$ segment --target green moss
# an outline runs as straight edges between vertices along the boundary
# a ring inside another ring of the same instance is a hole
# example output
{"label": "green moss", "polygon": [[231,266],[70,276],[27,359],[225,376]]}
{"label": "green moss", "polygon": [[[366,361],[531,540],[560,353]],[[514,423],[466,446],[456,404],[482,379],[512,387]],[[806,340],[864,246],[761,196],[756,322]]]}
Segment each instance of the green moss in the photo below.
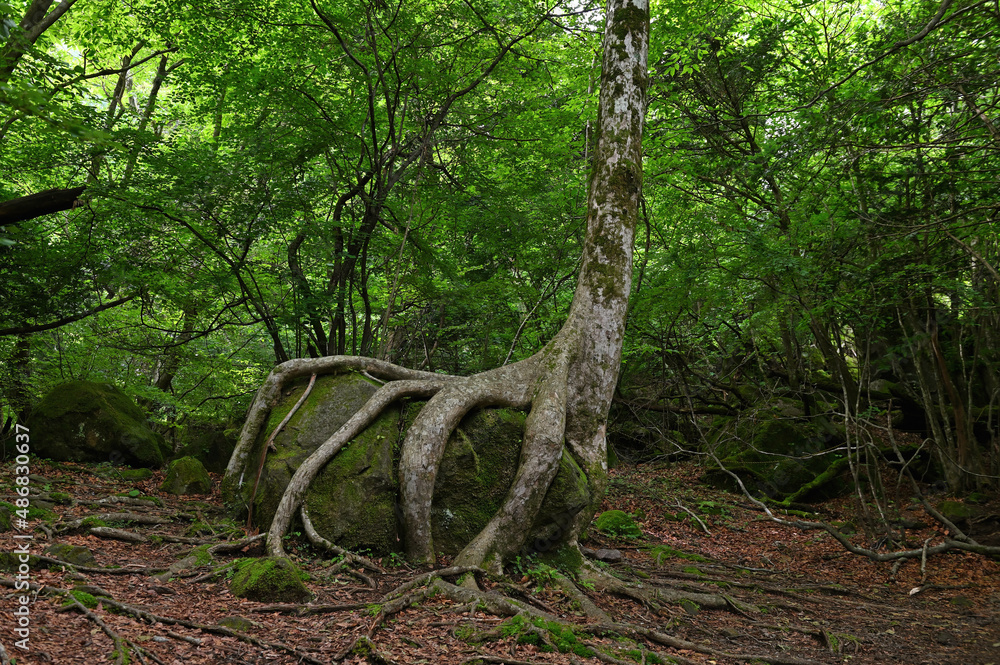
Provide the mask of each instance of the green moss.
{"label": "green moss", "polygon": [[146,480],[152,477],[153,473],[149,468],[118,468],[118,473],[123,480],[134,482]]}
{"label": "green moss", "polygon": [[[26,520],[40,520],[47,523],[54,522],[60,518],[57,514],[49,510],[33,505],[29,505],[26,515]],[[13,515],[17,515],[21,509],[17,508],[14,504],[4,501],[0,501],[0,507],[5,508]]]}
{"label": "green moss", "polygon": [[976,514],[976,510],[972,507],[959,501],[948,500],[940,503],[937,508],[940,513],[948,520],[954,522],[959,522],[967,520]]}
{"label": "green moss", "polygon": [[578,547],[567,546],[564,546],[545,552],[540,552],[537,556],[539,560],[555,568],[571,575],[575,575],[583,565],[583,558]]}
{"label": "green moss", "polygon": [[518,456],[523,436],[525,414],[519,411],[504,409],[485,409],[473,411],[464,418],[450,438],[436,478],[432,508],[432,534],[436,549],[447,554],[455,554],[484,527],[501,506],[516,473]]}
{"label": "green moss", "polygon": [[529,619],[522,615],[517,615],[500,624],[499,633],[505,637],[516,637],[518,642],[522,644],[532,644],[540,647],[542,651],[551,651],[555,649],[562,653],[571,653],[581,657],[588,658],[593,657],[593,651],[584,645],[570,627],[554,621],[546,621],[540,618]]}
{"label": "green moss", "polygon": [[218,625],[240,632],[247,633],[251,631],[256,626],[251,620],[238,616],[231,616],[229,617],[225,617],[219,620]]}
{"label": "green moss", "polygon": [[210,525],[204,522],[196,521],[189,526],[185,531],[185,535],[189,537],[197,537],[211,534],[215,532]]}
{"label": "green moss", "polygon": [[211,492],[212,482],[203,464],[194,457],[183,457],[171,462],[168,467],[165,479],[160,486],[161,490],[175,495],[206,494]]}
{"label": "green moss", "polygon": [[81,527],[85,529],[89,529],[93,527],[106,527],[108,526],[107,522],[99,518],[91,516],[89,516],[82,519]]}
{"label": "green moss", "polygon": [[195,565],[200,566],[204,566],[212,564],[214,560],[209,551],[211,544],[203,544],[192,549],[188,556],[191,556],[195,557]]}
{"label": "green moss", "polygon": [[693,561],[702,562],[709,561],[704,557],[694,553],[684,552],[666,545],[660,544],[648,550],[648,552],[654,559],[659,566],[665,559],[676,558]]}
{"label": "green moss", "polygon": [[597,517],[594,524],[595,528],[602,533],[610,537],[617,538],[637,538],[642,536],[642,531],[632,518],[626,512],[619,510],[611,510],[603,513]]}
{"label": "green moss", "polygon": [[120,461],[137,466],[161,466],[170,452],[162,437],[148,428],[146,415],[129,397],[113,385],[81,381],[73,381],[55,386],[34,409],[27,425],[31,428],[34,453],[40,456],[62,461],[97,462]]}
{"label": "green moss", "polygon": [[98,564],[90,550],[82,546],[76,546],[65,543],[54,543],[45,549],[45,554],[53,558],[78,566],[85,566],[96,567]]}
{"label": "green moss", "polygon": [[[81,604],[88,609],[95,609],[98,604],[97,598],[91,594],[77,589],[69,590],[69,594]],[[63,607],[74,605],[71,600],[67,599],[63,604]]]}
{"label": "green moss", "polygon": [[244,559],[237,562],[234,574],[230,582],[230,590],[233,595],[261,602],[300,602],[308,598],[310,594],[303,584],[298,568],[286,558],[263,558],[261,559]]}

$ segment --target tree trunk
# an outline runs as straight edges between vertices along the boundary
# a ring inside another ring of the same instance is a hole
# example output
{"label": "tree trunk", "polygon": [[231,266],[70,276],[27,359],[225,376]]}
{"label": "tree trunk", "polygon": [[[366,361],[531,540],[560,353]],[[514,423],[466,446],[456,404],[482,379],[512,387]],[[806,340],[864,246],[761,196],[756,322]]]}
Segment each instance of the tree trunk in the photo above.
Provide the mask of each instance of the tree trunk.
{"label": "tree trunk", "polygon": [[465,413],[482,406],[529,408],[517,473],[500,510],[456,557],[455,565],[484,566],[494,571],[524,547],[538,511],[564,454],[572,456],[586,476],[589,503],[559,521],[564,525],[552,545],[576,546],[577,535],[589,522],[604,493],[607,472],[605,426],[617,379],[631,283],[633,241],[638,219],[642,179],[642,134],[646,103],[649,14],[647,0],[610,0],[607,13],[596,150],[589,185],[587,226],[583,258],[574,298],[565,325],[541,351],[522,361],[468,377],[458,377],[406,370],[378,360],[341,356],[287,362],[275,368],[256,397],[226,473],[223,485],[235,486],[263,423],[287,382],[298,377],[362,367],[369,373],[389,379],[363,408],[296,470],[278,507],[267,537],[270,555],[283,556],[282,540],[311,481],[330,458],[394,399],[407,395],[433,395],[413,421],[403,442],[399,470],[404,547],[415,562],[434,562],[430,515],[435,479],[448,437]]}

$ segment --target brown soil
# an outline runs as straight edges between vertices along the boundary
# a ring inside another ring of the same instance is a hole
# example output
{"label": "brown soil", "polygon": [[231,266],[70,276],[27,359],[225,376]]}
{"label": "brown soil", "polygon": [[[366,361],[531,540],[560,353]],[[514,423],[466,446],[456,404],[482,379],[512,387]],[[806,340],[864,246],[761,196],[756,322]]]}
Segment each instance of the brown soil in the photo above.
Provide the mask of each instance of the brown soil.
{"label": "brown soil", "polygon": [[[653,606],[622,597],[588,593],[614,620],[691,641],[697,649],[678,649],[644,638],[630,645],[611,635],[576,631],[577,638],[594,646],[617,647],[599,659],[524,642],[495,630],[504,619],[439,596],[425,599],[390,616],[378,615],[384,595],[420,573],[390,556],[381,560],[385,574],[369,574],[377,589],[343,570],[331,575],[329,556],[293,539],[287,548],[310,577],[313,604],[297,611],[266,606],[231,596],[223,575],[196,582],[211,566],[190,568],[169,581],[157,581],[148,571],[168,567],[189,553],[194,543],[135,544],[100,538],[80,529],[59,534],[60,523],[103,512],[124,511],[170,517],[176,521],[163,525],[111,525],[145,534],[181,536],[213,543],[242,537],[224,517],[217,496],[180,499],[158,492],[162,474],[136,484],[102,476],[93,467],[32,462],[32,492],[67,492],[74,503],[54,507],[60,519],[51,538],[36,528],[30,551],[39,555],[53,540],[88,547],[100,566],[131,570],[129,574],[71,571],[58,566],[31,568],[30,581],[44,587],[30,606],[29,651],[16,648],[14,610],[22,593],[7,587],[1,600],[0,641],[15,663],[117,663],[111,633],[133,645],[130,663],[265,663],[280,665],[303,662],[341,663],[547,663],[656,662],[654,654],[684,662],[724,664],[742,662],[1000,665],[1000,564],[983,556],[955,552],[929,558],[922,573],[919,558],[898,567],[849,554],[825,532],[805,532],[770,521],[746,499],[698,485],[699,468],[689,465],[624,467],[614,470],[605,507],[635,513],[645,536],[637,540],[611,540],[591,530],[588,547],[620,549],[625,558],[607,568],[623,578],[724,595],[735,602],[730,610],[707,610],[690,604]],[[506,580],[479,579],[483,590],[500,592],[582,626],[587,619],[538,565],[525,558]],[[117,601],[167,619],[189,621],[188,626],[143,622],[101,602],[88,617],[77,608],[62,608],[66,598],[52,590],[74,588],[74,583],[99,587]],[[917,522],[905,536],[911,545],[939,542],[943,533],[906,498],[900,501],[902,516]],[[162,507],[97,505],[92,502],[120,493],[161,498]],[[854,520],[853,500],[841,499],[814,507],[828,520]],[[209,629],[227,616],[249,619],[248,639]],[[244,552],[217,556],[214,566],[263,552],[258,544]],[[24,529],[1,534],[3,552],[13,552]],[[354,642],[370,632],[373,651]],[[858,544],[873,545],[864,533],[853,537]],[[13,479],[5,479],[4,494],[13,495]],[[677,558],[663,545],[692,558]]]}

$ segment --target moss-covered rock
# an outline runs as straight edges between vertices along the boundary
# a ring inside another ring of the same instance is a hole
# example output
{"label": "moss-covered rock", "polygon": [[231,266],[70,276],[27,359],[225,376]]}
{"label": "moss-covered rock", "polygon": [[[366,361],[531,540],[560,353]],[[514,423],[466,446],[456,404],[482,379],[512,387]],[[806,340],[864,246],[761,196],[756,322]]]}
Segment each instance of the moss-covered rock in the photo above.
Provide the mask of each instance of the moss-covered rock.
{"label": "moss-covered rock", "polygon": [[[405,414],[396,405],[385,410],[379,418],[331,460],[318,475],[304,501],[316,530],[330,541],[352,550],[368,549],[381,554],[400,550],[398,468],[399,454],[406,427],[423,404],[418,402],[407,405]],[[460,423],[447,444],[435,484],[432,508],[432,535],[436,552],[455,554],[490,520],[502,503],[517,470],[525,419],[523,412],[506,409],[482,409],[468,414]],[[290,387],[271,413],[243,472],[243,482],[235,492],[225,486],[223,499],[234,513],[243,517],[253,495],[253,521],[260,529],[268,527],[284,490],[298,466],[360,408],[378,387],[358,374],[319,377],[309,398],[274,440],[276,451],[267,453],[255,494],[253,488],[266,439],[302,394],[306,382]],[[589,500],[587,479],[572,457],[564,454],[558,476],[546,496],[541,515],[535,525],[537,550],[554,543]]]}
{"label": "moss-covered rock", "polygon": [[[396,550],[396,498],[395,449],[399,436],[398,428],[399,408],[389,409],[323,468],[304,502],[319,533],[331,541],[349,549]],[[308,399],[274,440],[275,452],[268,452],[262,469],[260,463],[266,440],[298,400],[307,385],[304,381],[285,390],[284,398],[272,410],[243,471],[243,482],[234,490],[224,485],[223,498],[233,514],[243,519],[252,500],[252,519],[259,528],[268,529],[284,490],[298,466],[360,408],[378,387],[360,375],[319,376]],[[260,479],[253,491],[259,468]]]}
{"label": "moss-covered rock", "polygon": [[219,425],[202,424],[185,427],[180,436],[179,445],[176,452],[176,457],[195,457],[203,464],[208,471],[215,473],[223,473],[235,447],[236,439],[232,432]]}
{"label": "moss-covered rock", "polygon": [[947,519],[957,525],[964,522],[968,522],[972,518],[977,515],[980,510],[968,504],[953,500],[946,500],[937,505],[937,510]]}
{"label": "moss-covered rock", "polygon": [[87,548],[82,546],[76,546],[65,543],[54,543],[43,552],[48,556],[77,566],[97,567],[99,565],[91,551]]}
{"label": "moss-covered rock", "polygon": [[594,526],[597,530],[606,535],[617,538],[636,538],[642,536],[642,531],[631,516],[620,510],[610,510],[602,513],[595,519]]}
{"label": "moss-covered rock", "polygon": [[[737,424],[733,432],[731,421],[723,422],[709,440],[726,441],[718,446],[716,453],[726,470],[736,474],[751,493],[778,499],[794,496],[797,501],[821,500],[837,496],[848,489],[848,485],[842,481],[840,472],[839,456],[831,451],[842,440],[841,431],[822,418],[809,422],[792,419],[774,417],[756,421],[747,421]],[[738,492],[739,487],[727,472],[713,469],[702,476],[702,483]]]}
{"label": "moss-covered rock", "polygon": [[83,381],[72,381],[54,387],[33,410],[27,424],[31,430],[33,450],[38,456],[60,461],[122,463],[139,467],[157,467],[163,464],[170,452],[162,437],[148,427],[145,414],[129,397],[113,385]]}
{"label": "moss-covered rock", "polygon": [[171,462],[168,467],[165,479],[160,487],[161,490],[175,495],[206,494],[211,492],[212,482],[203,464],[197,459],[193,457],[183,457]]}
{"label": "moss-covered rock", "polygon": [[283,558],[261,558],[259,559],[246,559],[237,563],[235,573],[229,584],[230,592],[235,596],[255,601],[272,603],[287,602],[302,602],[310,598],[311,594],[302,582],[301,573],[290,560]]}

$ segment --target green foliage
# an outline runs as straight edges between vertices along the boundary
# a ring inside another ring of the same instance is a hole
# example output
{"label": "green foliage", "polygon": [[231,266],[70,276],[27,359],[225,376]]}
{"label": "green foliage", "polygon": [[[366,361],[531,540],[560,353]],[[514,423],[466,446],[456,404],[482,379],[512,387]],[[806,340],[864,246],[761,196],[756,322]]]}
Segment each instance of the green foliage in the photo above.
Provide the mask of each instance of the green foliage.
{"label": "green foliage", "polygon": [[[138,402],[170,443],[187,441],[200,425],[237,430],[254,391],[276,360],[355,352],[426,369],[467,374],[529,356],[551,338],[569,310],[586,208],[585,187],[594,147],[600,18],[589,10],[546,21],[532,2],[502,0],[485,7],[406,0],[392,16],[363,2],[293,3],[240,2],[214,6],[136,2],[76,4],[32,45],[21,45],[12,71],[0,78],[0,202],[58,187],[86,186],[79,206],[0,226],[0,416],[25,415],[51,387],[72,379],[114,384]],[[887,390],[899,418],[923,424],[940,460],[957,459],[963,433],[971,460],[935,469],[954,490],[1000,474],[989,398],[1000,362],[997,229],[993,219],[1000,161],[993,110],[999,98],[994,15],[951,7],[941,23],[902,50],[890,46],[919,33],[937,9],[920,2],[714,5],[694,1],[654,4],[641,225],[619,393],[608,431],[621,459],[668,457],[685,448],[712,449],[701,416],[758,418],[756,406],[784,401],[801,404],[801,419],[847,418],[884,425]],[[24,3],[0,3],[0,37],[15,44]],[[955,396],[937,382],[952,376]]]}

